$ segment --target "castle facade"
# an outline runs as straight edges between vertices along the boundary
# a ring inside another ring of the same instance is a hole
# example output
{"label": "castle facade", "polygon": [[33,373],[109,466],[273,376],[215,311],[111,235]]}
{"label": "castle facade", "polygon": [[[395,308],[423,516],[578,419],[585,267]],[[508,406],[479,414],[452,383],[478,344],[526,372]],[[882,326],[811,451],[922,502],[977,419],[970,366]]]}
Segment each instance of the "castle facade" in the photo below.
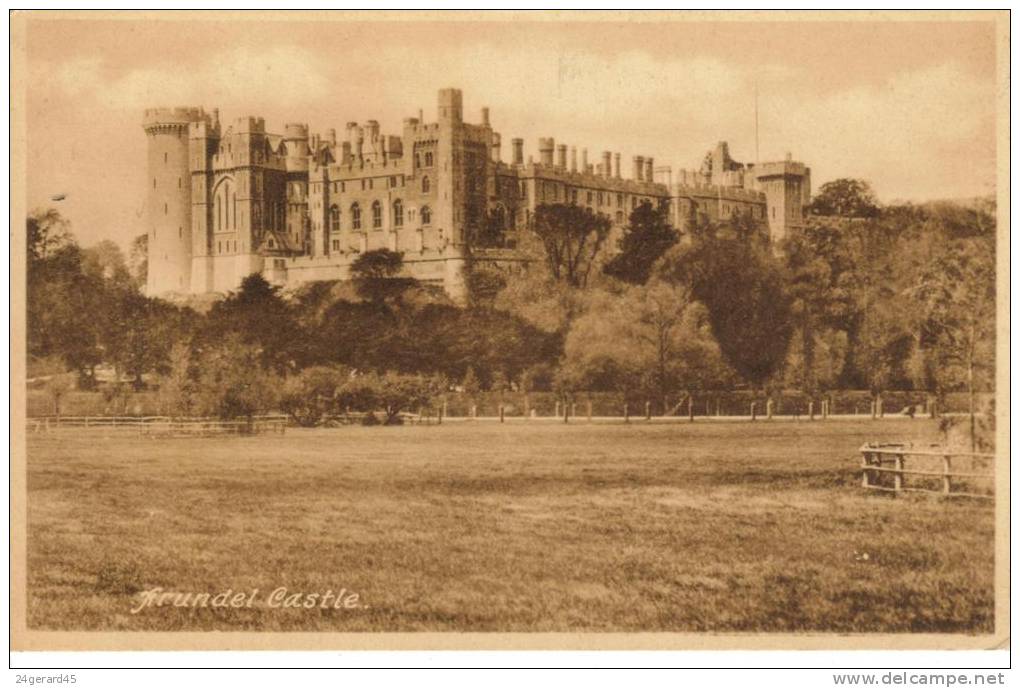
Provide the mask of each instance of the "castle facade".
{"label": "castle facade", "polygon": [[347,279],[350,263],[362,253],[383,247],[403,253],[406,273],[423,282],[441,285],[455,300],[463,296],[463,269],[470,258],[510,269],[521,260],[514,250],[515,236],[527,226],[537,206],[552,203],[579,203],[610,219],[613,229],[608,246],[614,249],[633,208],[646,201],[667,209],[678,232],[686,233],[693,222],[749,215],[767,226],[772,240],[780,240],[800,228],[810,195],[810,169],[793,160],[747,165],[732,160],[724,141],[710,151],[699,169],[674,171],[648,156],[634,156],[630,174],[624,177],[620,154],[607,151],[591,161],[587,152],[542,137],[538,143],[539,159],[524,159],[524,140],[512,138],[509,162],[503,160],[501,135],[491,127],[488,108],[482,108],[479,124],[464,122],[461,92],[454,88],[439,91],[437,121],[427,123],[421,116],[404,119],[401,136],[383,134],[377,121],[347,123],[342,140],[332,128],[325,135],[310,134],[305,124],[286,124],[283,135],[267,133],[263,118],[245,117],[224,128],[217,113],[195,108],[150,109],[145,112],[143,126],[148,138],[147,218],[149,266],[146,292],[150,295],[227,293],[251,273],[261,273],[272,283],[288,287],[311,281]]}

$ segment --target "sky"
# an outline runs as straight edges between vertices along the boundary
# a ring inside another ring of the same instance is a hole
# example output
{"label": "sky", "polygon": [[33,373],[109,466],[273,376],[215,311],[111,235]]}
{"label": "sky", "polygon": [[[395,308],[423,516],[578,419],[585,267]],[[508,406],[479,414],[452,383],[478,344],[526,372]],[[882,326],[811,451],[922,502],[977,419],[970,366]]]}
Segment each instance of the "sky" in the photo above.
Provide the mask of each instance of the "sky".
{"label": "sky", "polygon": [[525,138],[525,155],[536,156],[539,136],[587,149],[592,162],[605,150],[622,153],[626,175],[633,155],[655,156],[655,164],[694,169],[717,141],[726,140],[736,161],[755,161],[755,93],[757,89],[759,158],[763,162],[791,155],[811,167],[813,187],[842,176],[866,179],[883,202],[968,197],[995,192],[995,39],[993,22],[662,21],[661,15],[645,21],[594,22],[575,12],[565,21],[458,21],[452,12],[438,21],[392,21],[194,20],[181,15],[114,20],[30,18],[27,30],[27,183],[29,208],[54,205],[71,220],[73,232],[84,246],[108,237],[125,246],[143,229],[146,137],[140,125],[144,108],[168,106],[219,108],[224,123],[246,115],[263,116],[270,131],[281,133],[286,122],[305,122],[318,133],[334,127],[342,135],[346,121],[379,120],[383,133],[400,134],[402,119],[422,111],[427,121],[436,119],[436,93],[443,87],[462,88],[466,121],[480,122],[482,106],[490,107],[492,126],[503,135],[503,160],[509,160],[511,137]]}

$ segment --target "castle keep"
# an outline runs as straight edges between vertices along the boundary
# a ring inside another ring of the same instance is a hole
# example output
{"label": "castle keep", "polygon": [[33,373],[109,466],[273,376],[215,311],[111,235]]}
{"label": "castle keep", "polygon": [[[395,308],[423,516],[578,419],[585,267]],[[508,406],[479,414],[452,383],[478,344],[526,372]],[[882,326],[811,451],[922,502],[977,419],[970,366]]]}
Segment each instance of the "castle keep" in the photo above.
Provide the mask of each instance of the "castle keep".
{"label": "castle keep", "polygon": [[[278,286],[347,278],[350,265],[359,254],[382,247],[403,253],[406,273],[419,280],[440,285],[456,299],[464,292],[462,270],[468,257],[505,266],[513,263],[515,234],[526,227],[538,204],[577,203],[609,218],[614,230],[608,245],[614,249],[632,210],[645,201],[668,208],[673,225],[683,234],[693,222],[749,215],[767,224],[771,239],[778,241],[797,230],[810,195],[810,170],[794,160],[745,165],[732,160],[724,141],[709,152],[699,170],[678,170],[656,165],[653,156],[634,156],[628,176],[621,168],[621,154],[605,151],[589,161],[589,153],[544,137],[538,140],[538,160],[524,158],[524,140],[512,138],[509,163],[503,160],[502,137],[490,125],[488,108],[482,108],[478,124],[465,123],[460,90],[440,90],[437,121],[427,123],[421,116],[404,119],[400,136],[383,134],[377,121],[347,123],[341,139],[333,128],[324,135],[310,134],[305,124],[286,124],[283,135],[267,133],[263,118],[245,117],[224,128],[215,109],[210,114],[198,108],[147,109],[143,125],[148,138],[147,204],[149,259],[147,293],[153,295],[224,292],[236,289],[245,276],[258,272]],[[486,239],[496,235],[504,237],[497,245]]]}

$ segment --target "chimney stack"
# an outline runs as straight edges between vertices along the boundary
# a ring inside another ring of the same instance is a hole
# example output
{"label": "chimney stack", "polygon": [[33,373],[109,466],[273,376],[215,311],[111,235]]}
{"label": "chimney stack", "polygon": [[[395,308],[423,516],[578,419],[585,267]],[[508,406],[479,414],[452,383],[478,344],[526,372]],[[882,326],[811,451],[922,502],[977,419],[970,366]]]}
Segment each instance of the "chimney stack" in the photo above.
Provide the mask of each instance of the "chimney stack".
{"label": "chimney stack", "polygon": [[489,107],[484,107],[481,109],[482,125],[487,127],[490,126],[489,113]]}
{"label": "chimney stack", "polygon": [[608,151],[604,151],[602,155],[602,168],[603,174],[606,178],[610,178],[612,175],[612,154]]}
{"label": "chimney stack", "polygon": [[621,153],[614,153],[614,172],[613,176],[618,179],[621,178]]}
{"label": "chimney stack", "polygon": [[576,146],[571,146],[570,151],[570,171],[576,173],[578,168],[577,167],[577,151]]}
{"label": "chimney stack", "polygon": [[586,148],[582,148],[582,172],[587,173],[589,168],[588,157],[588,153]]}
{"label": "chimney stack", "polygon": [[556,166],[561,169],[566,169],[567,163],[567,147],[564,143],[557,146],[557,161]]}
{"label": "chimney stack", "polygon": [[512,138],[512,163],[515,165],[523,165],[523,138]]}
{"label": "chimney stack", "polygon": [[642,181],[644,177],[644,160],[643,156],[634,156],[633,161],[633,176],[635,181]]}
{"label": "chimney stack", "polygon": [[645,161],[645,181],[650,182],[654,182],[654,171],[653,158],[649,156]]}
{"label": "chimney stack", "polygon": [[554,138],[548,137],[539,139],[539,144],[540,164],[547,166],[552,166],[555,147],[555,142]]}

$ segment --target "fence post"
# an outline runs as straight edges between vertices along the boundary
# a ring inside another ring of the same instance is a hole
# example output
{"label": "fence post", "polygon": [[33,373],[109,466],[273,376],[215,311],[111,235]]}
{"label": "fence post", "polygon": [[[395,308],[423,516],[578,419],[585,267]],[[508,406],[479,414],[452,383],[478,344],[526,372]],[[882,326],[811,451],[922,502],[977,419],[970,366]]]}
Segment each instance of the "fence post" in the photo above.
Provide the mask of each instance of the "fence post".
{"label": "fence post", "polygon": [[870,409],[871,419],[874,420],[877,418],[877,405],[875,400],[872,400],[870,404]]}
{"label": "fence post", "polygon": [[645,420],[650,422],[651,418],[651,405],[650,401],[645,401]]}
{"label": "fence post", "polygon": [[504,406],[503,404],[499,404],[499,417],[500,423],[504,423]]}
{"label": "fence post", "polygon": [[766,408],[767,414],[767,419],[772,421],[773,415],[774,403],[771,398],[767,400]]}
{"label": "fence post", "polygon": [[930,406],[930,418],[933,419],[938,418],[937,401],[938,400],[932,399]]}
{"label": "fence post", "polygon": [[442,405],[442,415],[444,416],[448,416],[448,402],[444,397]]}
{"label": "fence post", "polygon": [[86,416],[84,418],[84,427],[88,428],[89,426],[89,418],[90,417]]}
{"label": "fence post", "polygon": [[904,459],[904,454],[897,454],[895,460],[894,487],[895,492],[900,492],[903,488],[903,479]]}
{"label": "fence post", "polygon": [[587,401],[587,419],[589,423],[592,421],[592,403],[590,399],[590,397]]}
{"label": "fence post", "polygon": [[822,401],[822,419],[825,420],[827,419],[830,411],[830,400],[826,399]]}
{"label": "fence post", "polygon": [[943,488],[942,490],[943,494],[947,496],[951,494],[951,456],[947,454],[943,456]]}
{"label": "fence post", "polygon": [[565,424],[569,422],[569,418],[571,414],[571,406],[564,402],[563,413],[563,421]]}
{"label": "fence post", "polygon": [[477,419],[477,404],[472,404],[470,408],[470,414],[472,419]]}
{"label": "fence post", "polygon": [[756,419],[756,404],[755,402],[751,402],[750,407],[751,421],[755,421]]}
{"label": "fence post", "polygon": [[441,406],[439,410],[438,408],[437,425],[441,425],[442,424],[443,416],[443,412],[444,410]]}
{"label": "fence post", "polygon": [[688,409],[689,423],[694,421],[693,395],[688,397]]}
{"label": "fence post", "polygon": [[883,400],[880,394],[876,398],[876,403],[877,413],[879,418],[884,418],[883,405]]}
{"label": "fence post", "polygon": [[808,412],[809,420],[813,421],[814,419],[814,405],[812,401],[808,401]]}
{"label": "fence post", "polygon": [[716,404],[716,414],[715,412],[716,417],[720,417],[721,415],[721,400],[717,397]]}
{"label": "fence post", "polygon": [[624,403],[623,410],[624,421],[625,423],[629,423],[629,405],[626,403]]}
{"label": "fence post", "polygon": [[862,488],[870,488],[869,479],[869,468],[871,452],[862,452]]}
{"label": "fence post", "polygon": [[560,414],[560,401],[556,401],[555,404],[555,417],[559,418]]}

